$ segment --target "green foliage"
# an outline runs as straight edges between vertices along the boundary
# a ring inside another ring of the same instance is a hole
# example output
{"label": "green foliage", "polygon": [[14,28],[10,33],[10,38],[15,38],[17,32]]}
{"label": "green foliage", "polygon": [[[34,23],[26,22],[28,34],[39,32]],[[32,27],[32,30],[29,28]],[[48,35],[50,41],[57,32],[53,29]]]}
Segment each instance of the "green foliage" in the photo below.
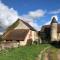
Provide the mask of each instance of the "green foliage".
{"label": "green foliage", "polygon": [[42,45],[35,45],[27,46],[16,48],[5,50],[1,51],[0,54],[0,60],[35,60],[38,55],[40,52],[41,51],[46,47],[50,45],[44,44],[40,44]]}
{"label": "green foliage", "polygon": [[30,46],[32,45],[32,39],[30,39],[27,41],[27,45]]}

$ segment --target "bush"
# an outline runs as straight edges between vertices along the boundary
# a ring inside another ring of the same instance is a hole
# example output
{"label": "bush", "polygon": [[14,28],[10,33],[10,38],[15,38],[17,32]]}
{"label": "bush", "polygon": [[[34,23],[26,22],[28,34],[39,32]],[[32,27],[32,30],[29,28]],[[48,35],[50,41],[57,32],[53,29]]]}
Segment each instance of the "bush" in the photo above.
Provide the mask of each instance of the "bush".
{"label": "bush", "polygon": [[37,45],[38,44],[38,40],[35,40],[33,43]]}
{"label": "bush", "polygon": [[27,45],[30,45],[28,46],[32,45],[32,39],[28,39],[27,41]]}

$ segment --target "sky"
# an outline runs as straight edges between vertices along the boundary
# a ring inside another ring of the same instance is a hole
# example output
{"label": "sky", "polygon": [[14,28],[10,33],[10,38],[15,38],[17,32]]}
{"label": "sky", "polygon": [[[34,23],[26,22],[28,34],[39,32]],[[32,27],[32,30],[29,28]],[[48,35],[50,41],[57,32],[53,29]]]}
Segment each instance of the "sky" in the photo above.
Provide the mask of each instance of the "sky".
{"label": "sky", "polygon": [[[1,26],[4,30],[5,29],[9,26],[19,18],[25,21],[34,27],[35,29],[40,30],[40,27],[44,25],[46,25],[50,23],[53,16],[55,16],[59,23],[60,21],[60,0],[0,0],[0,28]],[[1,28],[0,30],[2,30]]]}

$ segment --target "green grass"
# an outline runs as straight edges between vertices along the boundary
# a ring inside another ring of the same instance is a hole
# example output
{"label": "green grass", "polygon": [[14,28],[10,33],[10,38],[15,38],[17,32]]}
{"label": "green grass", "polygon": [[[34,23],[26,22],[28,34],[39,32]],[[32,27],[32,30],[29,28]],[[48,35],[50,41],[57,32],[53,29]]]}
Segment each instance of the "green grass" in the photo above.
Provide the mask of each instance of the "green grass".
{"label": "green grass", "polygon": [[50,45],[47,44],[39,44],[41,45],[37,45],[27,46],[16,48],[9,49],[0,51],[0,60],[35,60],[38,55],[40,52],[41,51],[48,46]]}

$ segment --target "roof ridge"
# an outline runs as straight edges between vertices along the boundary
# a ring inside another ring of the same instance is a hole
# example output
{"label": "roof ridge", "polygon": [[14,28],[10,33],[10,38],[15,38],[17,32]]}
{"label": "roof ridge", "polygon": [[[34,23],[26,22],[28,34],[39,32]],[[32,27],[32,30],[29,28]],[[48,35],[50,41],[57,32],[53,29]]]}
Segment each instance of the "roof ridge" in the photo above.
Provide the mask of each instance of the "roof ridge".
{"label": "roof ridge", "polygon": [[33,29],[34,31],[38,31],[28,23],[22,20],[21,20],[23,23],[31,29]]}
{"label": "roof ridge", "polygon": [[7,28],[7,30],[12,29],[14,29],[19,23],[19,19],[17,20]]}
{"label": "roof ridge", "polygon": [[32,30],[37,31],[36,29],[32,27],[29,23],[25,22],[25,21],[18,18],[14,23],[9,26],[6,30],[7,31],[14,29],[19,23],[19,21],[21,21]]}

